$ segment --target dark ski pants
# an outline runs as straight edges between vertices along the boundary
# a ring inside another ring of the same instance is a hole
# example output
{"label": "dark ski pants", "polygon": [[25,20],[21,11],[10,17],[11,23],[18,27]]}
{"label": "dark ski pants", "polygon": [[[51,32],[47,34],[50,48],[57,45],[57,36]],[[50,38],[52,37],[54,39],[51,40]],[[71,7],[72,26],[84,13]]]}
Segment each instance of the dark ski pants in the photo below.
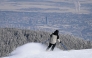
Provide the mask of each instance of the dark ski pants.
{"label": "dark ski pants", "polygon": [[49,43],[49,47],[48,45],[47,50],[51,47],[52,52],[53,51],[56,45],[56,43],[54,44]]}

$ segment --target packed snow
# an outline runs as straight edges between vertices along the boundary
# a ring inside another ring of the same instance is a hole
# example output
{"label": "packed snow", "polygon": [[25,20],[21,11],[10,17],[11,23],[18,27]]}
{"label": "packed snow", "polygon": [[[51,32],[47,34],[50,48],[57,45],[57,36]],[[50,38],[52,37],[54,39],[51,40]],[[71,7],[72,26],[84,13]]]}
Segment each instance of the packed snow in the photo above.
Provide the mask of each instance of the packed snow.
{"label": "packed snow", "polygon": [[4,57],[1,58],[92,58],[92,49],[76,50],[68,50],[64,51],[59,49],[60,48],[55,48],[54,51],[49,51],[51,50],[47,51],[46,50],[47,46],[43,44],[39,43],[28,43],[26,44],[21,46],[17,48],[12,52],[8,55],[10,56]]}

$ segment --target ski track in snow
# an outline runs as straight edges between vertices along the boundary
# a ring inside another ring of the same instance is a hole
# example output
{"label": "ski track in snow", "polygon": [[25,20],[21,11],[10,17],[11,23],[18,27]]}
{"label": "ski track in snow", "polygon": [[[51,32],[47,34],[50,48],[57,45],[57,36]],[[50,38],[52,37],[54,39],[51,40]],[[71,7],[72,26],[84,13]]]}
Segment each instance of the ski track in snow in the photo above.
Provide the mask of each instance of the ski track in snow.
{"label": "ski track in snow", "polygon": [[15,49],[14,51],[9,54],[9,56],[5,57],[0,57],[3,58],[92,58],[92,54],[91,56],[92,52],[92,49],[76,50],[72,50],[64,51],[57,48],[56,47],[54,51],[45,51],[47,47],[46,45],[39,43],[28,43],[26,44],[21,46]]}

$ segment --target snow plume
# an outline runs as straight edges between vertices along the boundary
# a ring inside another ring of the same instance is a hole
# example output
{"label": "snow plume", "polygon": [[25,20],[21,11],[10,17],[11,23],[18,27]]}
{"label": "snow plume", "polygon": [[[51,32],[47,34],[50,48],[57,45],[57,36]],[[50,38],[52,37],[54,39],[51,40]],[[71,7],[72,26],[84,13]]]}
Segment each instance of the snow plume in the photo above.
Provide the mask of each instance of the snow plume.
{"label": "snow plume", "polygon": [[82,50],[77,50],[67,51],[63,51],[57,48],[56,47],[54,51],[45,51],[47,47],[44,45],[40,43],[29,43],[27,44],[26,44],[17,48],[17,49],[10,53],[11,54],[7,57],[1,57],[4,58],[92,58],[92,54],[91,56],[92,52],[91,53],[92,49]]}

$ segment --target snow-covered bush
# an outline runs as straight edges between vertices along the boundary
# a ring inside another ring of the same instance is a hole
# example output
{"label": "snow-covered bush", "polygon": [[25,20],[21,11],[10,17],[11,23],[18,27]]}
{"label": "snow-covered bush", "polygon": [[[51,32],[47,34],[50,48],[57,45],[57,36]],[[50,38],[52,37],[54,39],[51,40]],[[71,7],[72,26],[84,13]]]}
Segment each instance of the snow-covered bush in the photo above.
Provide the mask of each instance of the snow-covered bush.
{"label": "snow-covered bush", "polygon": [[[47,45],[48,45],[48,41],[46,42],[45,42],[49,37],[51,33],[40,31],[26,30],[22,29],[10,28],[0,28],[0,56],[6,56],[7,55],[17,47],[30,42],[37,42],[42,43],[42,42]],[[92,42],[91,41],[87,41],[73,36],[69,35],[59,34],[60,35],[60,39],[62,43],[66,46],[68,50],[73,49],[87,49],[92,48]],[[57,43],[57,47],[61,49],[64,49],[61,44],[60,46],[60,43]]]}

